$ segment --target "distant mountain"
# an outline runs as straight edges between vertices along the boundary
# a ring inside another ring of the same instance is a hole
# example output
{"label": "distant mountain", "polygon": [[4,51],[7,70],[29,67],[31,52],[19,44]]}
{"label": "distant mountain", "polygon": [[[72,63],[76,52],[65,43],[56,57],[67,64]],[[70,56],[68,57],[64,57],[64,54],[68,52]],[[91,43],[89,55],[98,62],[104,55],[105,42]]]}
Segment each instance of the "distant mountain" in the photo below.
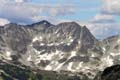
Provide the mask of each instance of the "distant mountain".
{"label": "distant mountain", "polygon": [[43,21],[29,25],[20,25],[13,23],[8,24],[0,27],[0,60],[4,60],[11,63],[18,65],[20,63],[33,69],[37,69],[51,71],[58,71],[56,72],[65,71],[69,71],[73,73],[81,73],[86,75],[89,79],[93,79],[98,72],[104,70],[105,68],[115,64],[118,64],[120,61],[119,62],[120,52],[120,37],[118,36],[113,36],[105,39],[101,41],[95,38],[91,33],[86,26],[81,26],[75,22],[66,22],[55,25],[52,24],[47,21],[43,20]]}

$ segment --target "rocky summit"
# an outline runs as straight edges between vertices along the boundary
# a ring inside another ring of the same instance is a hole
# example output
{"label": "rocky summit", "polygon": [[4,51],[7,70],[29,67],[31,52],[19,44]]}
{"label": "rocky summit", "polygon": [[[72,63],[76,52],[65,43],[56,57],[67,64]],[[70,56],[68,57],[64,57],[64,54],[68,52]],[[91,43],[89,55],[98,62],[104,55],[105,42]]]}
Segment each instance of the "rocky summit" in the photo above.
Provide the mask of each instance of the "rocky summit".
{"label": "rocky summit", "polygon": [[86,26],[81,26],[75,22],[66,22],[55,25],[50,23],[50,22],[43,20],[43,21],[29,25],[20,25],[13,23],[8,24],[4,26],[0,26],[0,60],[9,63],[17,65],[23,64],[21,65],[27,66],[32,69],[50,71],[61,72],[69,72],[72,74],[79,74],[82,80],[81,74],[84,75],[90,80],[94,79],[95,75],[100,71],[102,71],[106,68],[110,66],[115,65],[120,63],[120,36],[112,36],[105,39],[101,40],[96,39],[91,33]]}

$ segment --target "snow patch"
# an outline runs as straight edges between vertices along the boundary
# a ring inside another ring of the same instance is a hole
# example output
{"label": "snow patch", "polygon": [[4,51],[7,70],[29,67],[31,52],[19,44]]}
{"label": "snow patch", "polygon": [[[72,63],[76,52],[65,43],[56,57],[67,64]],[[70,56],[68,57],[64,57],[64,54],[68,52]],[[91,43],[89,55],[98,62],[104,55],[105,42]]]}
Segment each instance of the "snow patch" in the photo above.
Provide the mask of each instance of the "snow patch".
{"label": "snow patch", "polygon": [[71,56],[69,58],[76,56],[76,51],[72,51],[71,54]]}
{"label": "snow patch", "polygon": [[67,43],[68,46],[72,45],[70,44],[72,43]]}
{"label": "snow patch", "polygon": [[59,64],[58,61],[53,61],[49,64],[54,65],[58,65]]}
{"label": "snow patch", "polygon": [[48,71],[52,70],[52,67],[49,65],[48,64],[45,68],[45,70],[49,70]]}
{"label": "snow patch", "polygon": [[120,39],[116,42],[119,43],[120,43]]}
{"label": "snow patch", "polygon": [[46,22],[42,23],[46,25],[47,23]]}
{"label": "snow patch", "polygon": [[70,39],[70,42],[73,42],[74,40],[75,39]]}
{"label": "snow patch", "polygon": [[95,53],[94,55],[92,52],[91,57],[95,57]]}
{"label": "snow patch", "polygon": [[75,69],[79,70],[82,66],[83,62],[80,62],[77,68]]}
{"label": "snow patch", "polygon": [[53,54],[57,55],[58,54],[59,56],[60,52],[61,51],[55,50],[57,51]]}
{"label": "snow patch", "polygon": [[42,41],[43,37],[42,39],[42,36],[37,36],[33,38],[32,42],[38,41],[36,40]]}
{"label": "snow patch", "polygon": [[63,41],[59,43],[61,44],[65,43],[63,42]]}
{"label": "snow patch", "polygon": [[10,51],[6,51],[6,56],[8,60],[12,60],[11,56],[11,52]]}
{"label": "snow patch", "polygon": [[102,59],[107,62],[105,63],[109,66],[113,65],[113,59],[110,58],[110,56],[107,56],[107,58]]}
{"label": "snow patch", "polygon": [[57,43],[54,43],[54,45],[59,46],[61,44]]}
{"label": "snow patch", "polygon": [[39,55],[41,61],[42,60],[51,60],[54,55],[55,54],[46,53],[42,55]]}
{"label": "snow patch", "polygon": [[33,38],[32,42],[34,42],[40,39],[37,38],[39,37],[34,37],[36,38]]}
{"label": "snow patch", "polygon": [[78,41],[78,44],[81,44],[81,41]]}
{"label": "snow patch", "polygon": [[27,59],[27,61],[32,61],[32,58],[31,60],[32,56],[30,54]]}
{"label": "snow patch", "polygon": [[41,62],[40,59],[36,59],[35,63],[36,65],[40,63]]}
{"label": "snow patch", "polygon": [[75,70],[76,69],[72,69],[73,63],[74,62],[70,62],[68,65],[67,70],[74,72]]}
{"label": "snow patch", "polygon": [[103,49],[102,47],[104,54],[106,50],[104,46]]}
{"label": "snow patch", "polygon": [[44,43],[40,43],[40,46],[44,46],[45,44]]}
{"label": "snow patch", "polygon": [[60,64],[53,70],[58,71],[60,68],[61,70],[61,67],[65,64],[63,63]]}
{"label": "snow patch", "polygon": [[47,44],[47,46],[53,46],[54,44],[52,42],[51,44]]}
{"label": "snow patch", "polygon": [[110,55],[114,57],[120,55],[120,53],[110,53]]}

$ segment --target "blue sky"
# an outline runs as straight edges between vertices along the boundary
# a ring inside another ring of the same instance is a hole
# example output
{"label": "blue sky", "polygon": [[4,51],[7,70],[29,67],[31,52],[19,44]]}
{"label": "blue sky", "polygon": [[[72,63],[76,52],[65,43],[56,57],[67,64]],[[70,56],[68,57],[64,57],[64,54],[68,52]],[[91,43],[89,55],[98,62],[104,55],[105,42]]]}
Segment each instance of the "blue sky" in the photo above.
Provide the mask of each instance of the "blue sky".
{"label": "blue sky", "polygon": [[120,35],[120,0],[0,0],[0,25],[3,25],[12,22],[12,23],[25,24],[30,24],[41,21],[42,20],[47,20],[52,23],[55,24],[57,24],[61,22],[66,22],[74,21],[81,25],[81,26],[86,25],[93,34],[95,36],[98,38],[103,38],[114,35]]}
{"label": "blue sky", "polygon": [[[59,5],[73,5],[76,9],[76,10],[75,14],[71,14],[69,15],[70,14],[63,16],[64,15],[60,16],[56,16],[56,18],[63,19],[77,20],[82,21],[88,21],[92,19],[96,14],[100,12],[100,8],[102,5],[102,1],[100,0],[91,0],[93,1],[85,0],[36,0],[32,1],[32,2],[38,5],[43,4],[44,5],[48,5],[55,6],[55,7]],[[88,10],[88,8],[91,9],[93,10]]]}
{"label": "blue sky", "polygon": [[[75,21],[88,22],[94,20],[94,19],[97,14],[101,14],[103,5],[105,2],[102,0],[0,0],[2,5],[0,11],[0,17],[3,18],[7,18],[9,21],[17,23],[23,23],[28,24],[33,23],[39,21],[43,19],[46,19],[54,22],[56,20],[68,20]],[[13,11],[13,16],[10,12],[10,15],[8,11]],[[116,17],[116,21],[117,20],[119,21],[120,19]],[[31,17],[35,19],[35,20],[29,18]],[[36,16],[37,18],[39,20],[36,20]],[[98,16],[96,17],[100,17],[102,16]],[[106,1],[108,0],[104,0]],[[17,9],[19,10],[16,10]],[[36,10],[38,11],[35,11]]]}

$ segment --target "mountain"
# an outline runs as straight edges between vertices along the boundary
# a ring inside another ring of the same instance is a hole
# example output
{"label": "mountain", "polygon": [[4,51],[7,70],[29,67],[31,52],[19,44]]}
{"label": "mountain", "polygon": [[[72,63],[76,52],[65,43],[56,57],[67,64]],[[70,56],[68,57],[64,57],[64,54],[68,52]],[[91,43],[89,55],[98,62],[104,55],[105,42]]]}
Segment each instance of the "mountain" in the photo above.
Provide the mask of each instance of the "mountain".
{"label": "mountain", "polygon": [[61,72],[62,71],[75,73],[76,74],[81,73],[82,75],[86,75],[89,79],[87,80],[92,80],[99,71],[103,71],[105,68],[115,64],[118,64],[120,61],[119,62],[120,44],[120,37],[118,36],[113,36],[105,39],[101,41],[95,38],[91,33],[86,26],[81,26],[75,22],[65,22],[55,25],[52,24],[47,21],[43,20],[43,21],[29,25],[20,25],[13,23],[8,24],[0,27],[0,60],[4,61],[4,60],[10,63],[17,65],[21,64],[25,66],[29,66],[31,69],[35,69],[49,71]]}

